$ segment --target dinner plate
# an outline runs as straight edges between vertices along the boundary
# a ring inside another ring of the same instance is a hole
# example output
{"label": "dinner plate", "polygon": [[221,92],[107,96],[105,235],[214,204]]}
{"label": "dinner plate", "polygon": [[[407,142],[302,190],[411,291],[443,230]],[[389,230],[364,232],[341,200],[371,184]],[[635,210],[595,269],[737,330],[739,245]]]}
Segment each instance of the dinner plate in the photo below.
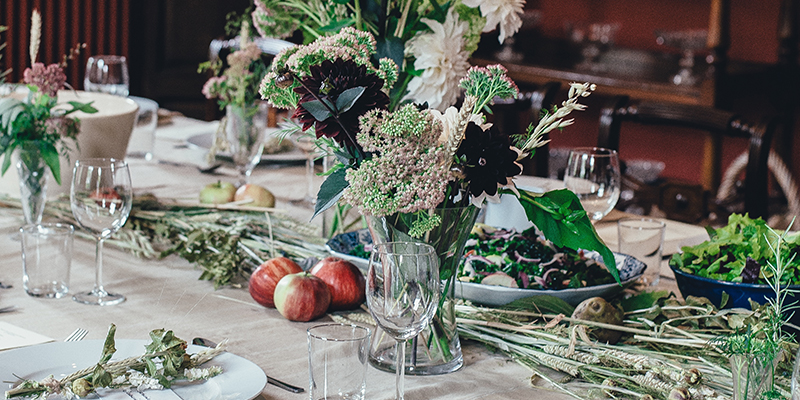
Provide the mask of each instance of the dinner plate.
{"label": "dinner plate", "polygon": [[[278,153],[268,154],[262,154],[261,158],[261,162],[281,163],[297,162],[306,161],[306,155],[300,150],[295,147],[292,150]],[[202,149],[210,149],[214,139],[214,133],[203,133],[191,136],[185,140],[188,144]],[[217,157],[230,158],[230,155],[225,153],[218,153]],[[279,128],[269,128],[276,130]]]}
{"label": "dinner plate", "polygon": [[[57,380],[77,370],[96,364],[101,356],[104,340],[86,340],[77,342],[54,342],[0,352],[0,380],[3,393],[18,384],[19,378],[40,380],[52,374]],[[184,400],[210,400],[214,399],[237,400],[246,400],[253,399],[261,393],[267,381],[265,373],[255,364],[241,357],[225,352],[208,362],[203,366],[218,366],[223,369],[223,373],[202,383],[178,383],[173,386],[173,391]],[[117,351],[111,360],[118,360],[143,354],[149,341],[143,340],[115,340]],[[193,354],[206,348],[188,344],[187,353]]]}
{"label": "dinner plate", "polygon": [[[601,297],[608,298],[612,297],[633,284],[640,278],[646,267],[644,263],[629,255],[614,252],[615,261],[620,274],[621,284],[612,283],[580,288],[553,290],[543,290],[516,288],[512,288],[474,283],[456,281],[455,293],[456,297],[490,306],[500,306],[521,298],[539,295],[549,295],[560,298],[570,304],[575,305],[586,299],[593,297]],[[355,231],[337,235],[326,243],[326,247],[332,255],[350,261],[365,272],[368,268],[368,260],[348,254],[350,250],[359,244],[372,244],[372,239],[367,229]],[[601,259],[600,255],[595,252],[587,252],[586,256]]]}

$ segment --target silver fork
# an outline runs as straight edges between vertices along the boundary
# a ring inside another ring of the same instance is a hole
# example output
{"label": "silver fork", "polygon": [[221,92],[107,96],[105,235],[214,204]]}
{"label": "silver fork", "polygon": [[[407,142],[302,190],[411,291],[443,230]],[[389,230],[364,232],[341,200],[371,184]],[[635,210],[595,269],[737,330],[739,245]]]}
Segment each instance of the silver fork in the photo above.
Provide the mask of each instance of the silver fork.
{"label": "silver fork", "polygon": [[74,331],[71,334],[65,338],[64,342],[68,342],[79,341],[83,339],[84,339],[88,332],[88,330],[80,328],[78,328]]}

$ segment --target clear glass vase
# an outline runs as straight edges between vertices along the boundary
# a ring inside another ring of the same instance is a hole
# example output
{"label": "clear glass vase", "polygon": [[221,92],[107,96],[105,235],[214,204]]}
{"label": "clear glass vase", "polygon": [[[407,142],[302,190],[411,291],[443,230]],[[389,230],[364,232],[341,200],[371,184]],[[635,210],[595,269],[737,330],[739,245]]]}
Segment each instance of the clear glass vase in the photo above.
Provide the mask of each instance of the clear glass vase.
{"label": "clear glass vase", "polygon": [[233,104],[226,106],[225,127],[225,134],[229,145],[232,160],[239,173],[239,185],[246,184],[255,166],[260,162],[263,149],[266,129],[266,103],[262,106],[260,102],[251,105],[239,106]]}
{"label": "clear glass vase", "polygon": [[[366,216],[368,227],[375,243],[394,241],[411,241],[428,243],[434,247],[439,255],[440,263],[440,275],[443,291],[436,314],[428,327],[412,340],[406,341],[405,358],[405,373],[409,375],[435,375],[453,372],[461,368],[463,360],[456,324],[455,309],[455,280],[457,276],[457,270],[465,245],[478,214],[479,209],[473,206],[456,208],[436,209],[435,213],[442,218],[441,224],[426,234],[423,238],[415,239],[408,235],[409,230],[417,217],[412,214],[396,214],[389,217],[380,217]],[[386,371],[395,372],[395,341],[393,337],[384,332],[378,326],[371,342],[369,358],[372,365]]]}
{"label": "clear glass vase", "polygon": [[37,224],[41,223],[46,201],[47,185],[47,166],[41,153],[35,144],[24,144],[15,151],[16,165],[19,179],[20,191],[20,197],[24,218],[26,224]]}

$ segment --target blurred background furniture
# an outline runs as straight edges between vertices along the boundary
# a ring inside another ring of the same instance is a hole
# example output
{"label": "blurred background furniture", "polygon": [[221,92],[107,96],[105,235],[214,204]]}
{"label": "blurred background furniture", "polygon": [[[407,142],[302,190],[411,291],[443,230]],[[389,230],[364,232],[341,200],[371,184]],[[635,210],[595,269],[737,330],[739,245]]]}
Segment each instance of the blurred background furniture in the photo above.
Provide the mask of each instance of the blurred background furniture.
{"label": "blurred background furniture", "polygon": [[[548,82],[533,90],[522,92],[515,99],[496,99],[492,109],[493,114],[489,116],[489,120],[501,131],[509,135],[513,135],[525,132],[531,124],[536,125],[541,117],[542,110],[550,108],[553,104],[561,86],[560,82]],[[523,174],[544,177],[548,177],[549,147],[547,144],[537,150],[533,158],[527,157],[522,161],[523,167]]]}
{"label": "blurred background furniture", "polygon": [[[749,145],[744,182],[744,211],[752,217],[768,217],[769,185],[768,160],[771,142],[778,124],[778,118],[767,118],[759,124],[750,124],[735,113],[708,106],[644,101],[631,101],[628,96],[619,96],[601,110],[597,146],[619,150],[623,123],[634,123],[667,127],[680,126],[705,132],[714,145],[720,147],[724,137],[748,137]],[[694,223],[706,217],[709,212],[708,202],[709,194],[715,194],[720,184],[720,158],[715,154],[704,154],[703,162],[711,164],[702,170],[714,174],[702,180],[711,182],[711,187],[666,181],[655,187],[633,182],[634,199],[654,203],[670,218]],[[696,149],[684,148],[687,153],[694,153]],[[620,158],[624,160],[626,155],[620,153]],[[652,152],[658,152],[659,148],[653,148]],[[634,133],[626,129],[626,134]]]}

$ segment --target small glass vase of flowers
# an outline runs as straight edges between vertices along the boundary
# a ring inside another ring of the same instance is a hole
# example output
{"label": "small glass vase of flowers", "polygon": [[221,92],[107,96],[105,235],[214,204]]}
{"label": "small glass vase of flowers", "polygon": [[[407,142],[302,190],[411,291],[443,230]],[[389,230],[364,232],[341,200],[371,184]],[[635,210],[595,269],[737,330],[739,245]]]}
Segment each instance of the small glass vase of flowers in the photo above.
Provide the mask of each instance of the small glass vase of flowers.
{"label": "small glass vase of flowers", "polygon": [[34,9],[32,16],[30,57],[32,65],[24,71],[23,79],[28,91],[27,96],[23,99],[12,96],[0,98],[0,153],[4,156],[0,171],[5,174],[14,159],[19,173],[22,207],[26,224],[41,222],[46,196],[47,175],[45,169],[50,169],[56,183],[61,185],[60,156],[67,156],[80,130],[80,121],[70,115],[76,112],[93,113],[98,112],[91,104],[71,101],[66,104],[59,104],[57,100],[58,91],[66,86],[66,76],[63,70],[67,62],[80,52],[81,45],[75,46],[61,62],[47,65],[36,61],[40,41],[41,19],[39,12]]}

